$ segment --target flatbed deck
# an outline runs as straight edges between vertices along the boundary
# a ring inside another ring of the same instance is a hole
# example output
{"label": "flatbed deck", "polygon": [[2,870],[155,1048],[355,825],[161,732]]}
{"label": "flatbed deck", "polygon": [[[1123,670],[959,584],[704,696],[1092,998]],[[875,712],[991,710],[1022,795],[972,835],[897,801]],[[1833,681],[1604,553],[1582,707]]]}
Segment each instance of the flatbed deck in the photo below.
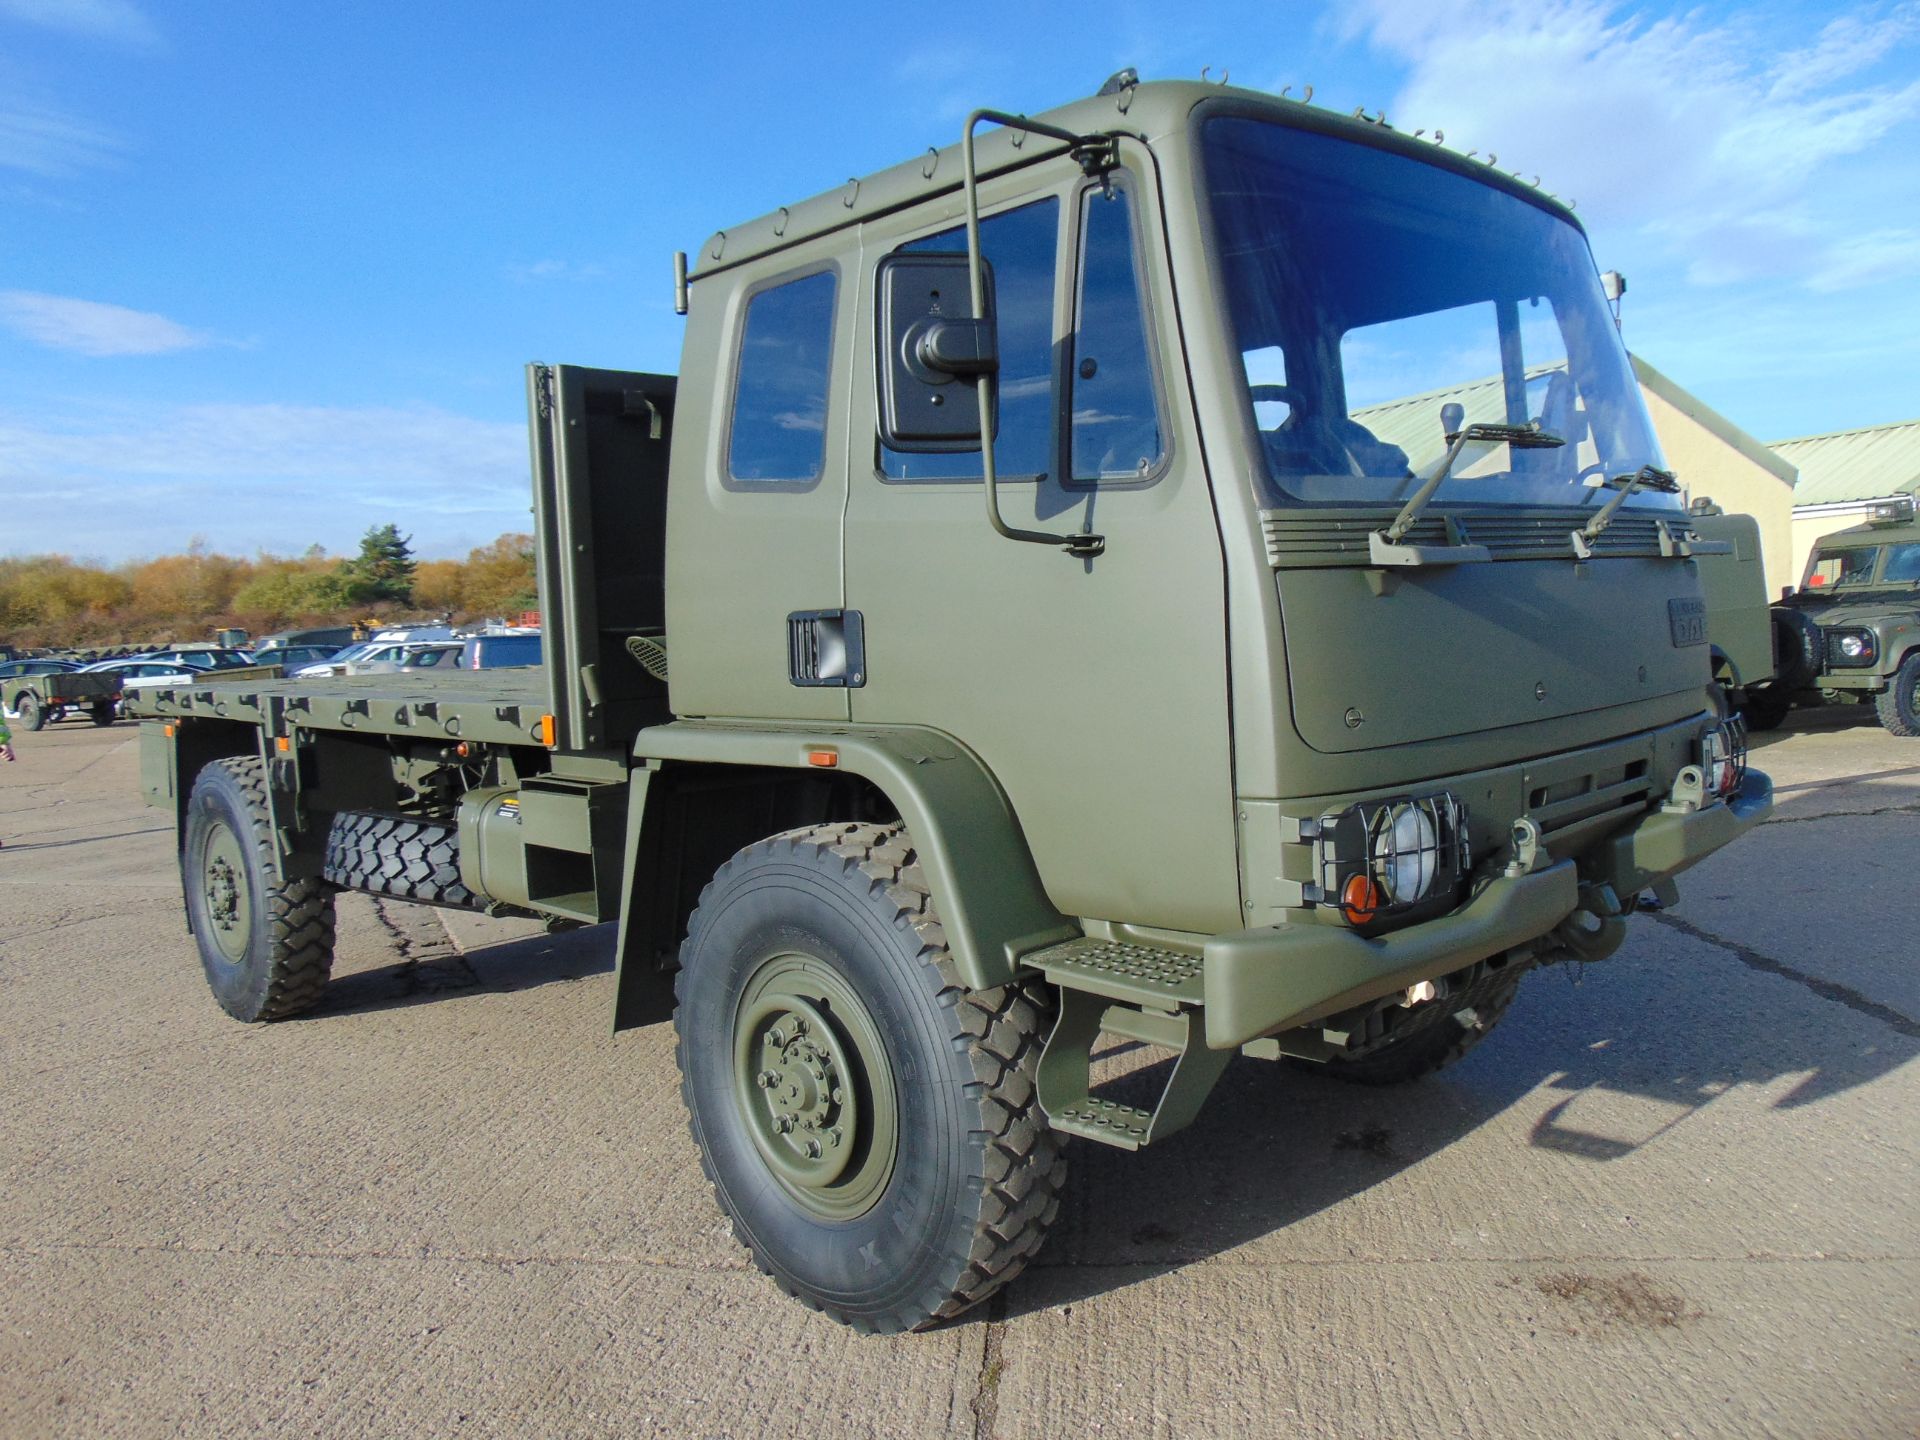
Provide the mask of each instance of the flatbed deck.
{"label": "flatbed deck", "polygon": [[410,735],[509,744],[542,743],[542,719],[549,711],[548,677],[543,666],[423,675],[403,673],[339,676],[309,679],[275,678],[208,679],[147,689],[129,698],[129,712],[144,718],[224,719],[261,726],[271,735],[283,735],[297,727],[375,734]]}

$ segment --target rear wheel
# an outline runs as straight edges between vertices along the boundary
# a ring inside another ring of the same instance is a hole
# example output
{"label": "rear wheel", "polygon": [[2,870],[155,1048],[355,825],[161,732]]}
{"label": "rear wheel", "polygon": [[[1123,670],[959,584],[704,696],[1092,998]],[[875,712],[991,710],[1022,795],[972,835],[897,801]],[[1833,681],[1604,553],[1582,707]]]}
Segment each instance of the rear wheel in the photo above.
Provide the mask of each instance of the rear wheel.
{"label": "rear wheel", "polygon": [[843,824],[789,832],[741,850],[715,874],[691,919],[676,983],[678,1056],[692,1133],[718,1200],[757,1265],[795,1297],[865,1332],[920,1328],[965,1311],[1011,1280],[1036,1252],[1058,1211],[1064,1165],[1035,1093],[1035,1070],[1053,1008],[1043,985],[1025,983],[971,992],[958,977],[910,841],[901,826]]}
{"label": "rear wheel", "polygon": [[46,710],[36,696],[31,693],[24,693],[17,699],[16,708],[22,727],[29,731],[37,732],[43,729],[48,722]]}
{"label": "rear wheel", "polygon": [[189,918],[209,985],[221,1006],[237,1019],[249,1022],[279,1020],[308,1009],[320,999],[330,971],[334,940],[333,892],[319,878],[276,881],[273,877],[271,826],[262,761],[246,758],[218,760],[201,769],[188,803],[182,861]]}
{"label": "rear wheel", "polygon": [[1920,650],[1904,659],[1892,678],[1889,688],[1875,698],[1876,711],[1883,726],[1889,733],[1904,737],[1920,737]]}

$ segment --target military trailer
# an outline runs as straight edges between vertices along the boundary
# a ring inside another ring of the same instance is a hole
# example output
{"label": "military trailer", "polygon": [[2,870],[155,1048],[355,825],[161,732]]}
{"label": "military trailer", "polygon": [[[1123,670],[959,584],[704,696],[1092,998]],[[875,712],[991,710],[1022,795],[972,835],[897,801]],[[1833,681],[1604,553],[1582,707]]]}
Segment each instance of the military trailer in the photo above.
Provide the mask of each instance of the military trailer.
{"label": "military trailer", "polygon": [[1782,651],[1780,683],[1768,701],[1783,715],[1794,702],[1872,704],[1883,727],[1895,736],[1920,737],[1920,527],[1913,497],[1904,496],[1876,503],[1867,522],[1819,539],[1810,556],[1800,589],[1774,606],[1772,612]]}
{"label": "military trailer", "polygon": [[21,675],[0,682],[5,688],[5,707],[18,717],[23,729],[36,732],[62,719],[84,717],[100,727],[114,723],[122,696],[122,675],[116,670],[100,671],[63,671],[40,675]]}
{"label": "military trailer", "polygon": [[[1135,1150],[1187,1127],[1233,1056],[1296,1060],[1366,1085],[1410,1080],[1454,1060],[1491,1029],[1534,967],[1613,953],[1641,896],[1675,900],[1674,877],[1769,814],[1772,788],[1714,712],[1695,535],[1666,471],[1576,218],[1537,188],[1384,124],[1213,84],[1141,84],[1124,72],[1094,96],[1033,119],[977,111],[957,144],[713,235],[675,284],[687,328],[679,377],[538,364],[527,372],[545,664],[537,670],[185,684],[143,700],[146,790],[176,815],[188,920],[216,998],[241,1021],[281,1019],[322,997],[338,890],[616,929],[615,1028],[641,1023],[670,982],[689,1124],[718,1201],[757,1263],[799,1299],[865,1331],[924,1327],[980,1302],[1023,1268],[1058,1214],[1066,1138]],[[1369,408],[1491,372],[1484,400],[1438,405],[1413,453],[1372,436]],[[1091,1073],[1103,1034],[1163,1048],[1165,1063],[1105,1087]]]}

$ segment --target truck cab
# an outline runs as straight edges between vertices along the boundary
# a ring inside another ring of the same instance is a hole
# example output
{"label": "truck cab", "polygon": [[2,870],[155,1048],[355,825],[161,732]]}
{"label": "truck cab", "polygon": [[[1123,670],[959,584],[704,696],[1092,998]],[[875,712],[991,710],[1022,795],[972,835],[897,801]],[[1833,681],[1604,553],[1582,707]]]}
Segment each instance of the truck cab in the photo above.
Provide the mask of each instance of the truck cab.
{"label": "truck cab", "polygon": [[[690,1123],[720,1203],[753,1255],[787,1290],[863,1329],[905,1329],[956,1315],[1017,1275],[1056,1214],[1065,1138],[1136,1149],[1190,1124],[1232,1057],[1285,1058],[1368,1084],[1411,1080],[1458,1057],[1491,1028],[1533,968],[1613,954],[1638,903],[1673,903],[1676,875],[1768,815],[1772,790],[1715,709],[1698,559],[1726,544],[1695,533],[1661,456],[1578,221],[1539,189],[1383,123],[1221,85],[1140,82],[1123,72],[1094,96],[1035,118],[976,111],[956,144],[712,235],[677,285],[687,327],[678,377],[537,364],[527,374],[546,670],[539,682],[513,673],[187,687],[149,702],[148,793],[178,812],[189,915],[216,995],[240,1019],[275,1019],[318,1000],[320,917],[339,889],[617,927],[616,1027],[644,1022],[653,989],[671,983]],[[1102,1034],[1164,1048],[1150,1093],[1096,1086],[1092,1056]]]}

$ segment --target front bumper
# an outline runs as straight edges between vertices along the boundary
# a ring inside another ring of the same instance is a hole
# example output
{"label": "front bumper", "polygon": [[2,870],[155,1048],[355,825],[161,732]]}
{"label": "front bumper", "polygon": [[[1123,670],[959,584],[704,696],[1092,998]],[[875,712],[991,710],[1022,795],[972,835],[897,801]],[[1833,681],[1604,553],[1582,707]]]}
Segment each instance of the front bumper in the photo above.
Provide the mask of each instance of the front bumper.
{"label": "front bumper", "polygon": [[1525,875],[1499,877],[1457,912],[1373,939],[1333,925],[1295,923],[1217,936],[1205,943],[1202,970],[1206,1043],[1211,1049],[1230,1049],[1258,1036],[1298,1026],[1446,974],[1547,934],[1580,907],[1581,884],[1608,885],[1624,900],[1698,862],[1768,817],[1773,807],[1773,784],[1767,775],[1749,769],[1735,796],[1691,812],[1656,810],[1585,857],[1586,873],[1578,873],[1574,859],[1561,859]]}

